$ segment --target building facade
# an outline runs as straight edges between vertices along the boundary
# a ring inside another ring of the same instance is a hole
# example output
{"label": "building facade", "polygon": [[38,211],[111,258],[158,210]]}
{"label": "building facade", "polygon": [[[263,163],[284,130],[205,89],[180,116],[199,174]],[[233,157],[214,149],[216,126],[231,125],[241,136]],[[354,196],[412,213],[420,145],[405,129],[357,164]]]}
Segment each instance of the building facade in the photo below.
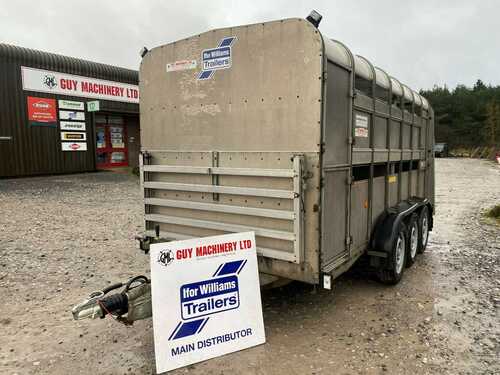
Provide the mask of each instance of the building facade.
{"label": "building facade", "polygon": [[36,175],[85,172],[116,167],[137,166],[140,147],[138,72],[131,70],[69,57],[4,44],[0,45],[0,178]]}

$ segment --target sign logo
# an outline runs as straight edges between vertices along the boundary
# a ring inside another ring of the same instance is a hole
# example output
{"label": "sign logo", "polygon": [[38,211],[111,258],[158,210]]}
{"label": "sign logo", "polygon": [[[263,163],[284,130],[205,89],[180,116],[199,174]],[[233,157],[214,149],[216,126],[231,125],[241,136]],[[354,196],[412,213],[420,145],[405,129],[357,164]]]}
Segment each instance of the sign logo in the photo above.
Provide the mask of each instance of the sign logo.
{"label": "sign logo", "polygon": [[229,69],[232,65],[232,45],[236,39],[236,37],[228,37],[221,40],[216,48],[208,49],[203,50],[201,55],[202,65],[202,70],[198,76],[198,80],[203,80],[210,79],[213,75],[216,70]]}
{"label": "sign logo", "polygon": [[245,260],[239,260],[221,264],[213,275],[214,278],[180,286],[181,317],[183,321],[179,323],[171,334],[168,340],[175,340],[184,337],[200,333],[209,319],[205,318],[193,320],[190,320],[239,308],[240,302],[238,279],[236,275],[240,273],[247,261]]}
{"label": "sign logo", "polygon": [[37,102],[33,103],[33,107],[40,109],[46,109],[50,108],[50,104],[47,103],[47,102],[39,101],[41,102]]}
{"label": "sign logo", "polygon": [[43,82],[48,88],[52,90],[53,88],[57,87],[56,77],[53,75],[45,75],[43,81]]}
{"label": "sign logo", "polygon": [[79,151],[77,152],[83,151],[87,151],[87,143],[85,142],[61,142],[61,147],[62,151]]}
{"label": "sign logo", "polygon": [[158,263],[162,264],[163,266],[167,266],[171,264],[174,260],[174,255],[172,250],[162,250],[159,255],[158,258]]}

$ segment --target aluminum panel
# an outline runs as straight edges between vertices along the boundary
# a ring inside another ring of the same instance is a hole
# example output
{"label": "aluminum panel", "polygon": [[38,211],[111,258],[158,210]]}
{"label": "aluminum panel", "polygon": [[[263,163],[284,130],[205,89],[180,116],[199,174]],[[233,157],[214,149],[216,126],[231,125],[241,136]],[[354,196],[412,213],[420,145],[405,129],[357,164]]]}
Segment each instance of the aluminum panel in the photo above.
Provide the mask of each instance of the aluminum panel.
{"label": "aluminum panel", "polygon": [[401,123],[393,120],[391,120],[390,123],[390,132],[389,147],[392,149],[401,149],[400,137],[401,133]]}
{"label": "aluminum panel", "polygon": [[400,175],[400,182],[399,186],[400,190],[400,198],[401,200],[405,200],[409,198],[409,172],[401,172]]}
{"label": "aluminum panel", "polygon": [[372,230],[376,224],[379,215],[383,213],[385,209],[385,183],[386,179],[385,175],[380,177],[375,177],[373,180],[373,193],[371,205],[372,209],[372,221],[371,219],[372,225]]}
{"label": "aluminum panel", "polygon": [[321,263],[323,268],[335,260],[347,254],[348,249],[346,243],[348,219],[348,204],[349,188],[348,183],[349,170],[344,169],[338,170],[330,170],[325,172],[322,215],[322,230]]}
{"label": "aluminum panel", "polygon": [[368,195],[368,180],[364,180],[362,181],[357,181],[352,184],[351,191],[351,209],[350,230],[353,244],[352,245],[354,251],[364,247],[368,239]]}
{"label": "aluminum panel", "polygon": [[323,158],[324,167],[328,167],[334,165],[347,165],[350,161],[350,146],[348,141],[351,136],[350,122],[351,116],[349,95],[351,82],[350,79],[350,74],[347,70],[328,62],[327,70],[329,79],[327,81],[325,111],[325,120],[323,126],[325,148]]}
{"label": "aluminum panel", "polygon": [[379,149],[383,149],[387,148],[387,129],[388,119],[379,116],[375,116],[375,118],[372,137],[373,137],[373,147]]}

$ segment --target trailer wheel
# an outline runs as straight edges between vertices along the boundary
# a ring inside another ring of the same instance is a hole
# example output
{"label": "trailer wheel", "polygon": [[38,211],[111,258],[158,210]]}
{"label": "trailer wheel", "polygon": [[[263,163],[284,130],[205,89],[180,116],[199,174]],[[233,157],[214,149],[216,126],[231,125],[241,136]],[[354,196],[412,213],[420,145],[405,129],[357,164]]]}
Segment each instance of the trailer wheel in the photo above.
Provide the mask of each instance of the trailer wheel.
{"label": "trailer wheel", "polygon": [[411,267],[415,262],[419,245],[420,234],[418,221],[419,217],[415,214],[412,214],[408,222],[407,228],[408,228],[407,234],[406,253],[406,267]]}
{"label": "trailer wheel", "polygon": [[429,211],[427,207],[428,206],[424,206],[421,211],[419,217],[418,223],[419,231],[419,239],[418,252],[422,254],[425,250],[427,246],[429,234]]}
{"label": "trailer wheel", "polygon": [[394,285],[398,283],[401,279],[405,268],[406,250],[406,227],[402,222],[399,226],[396,239],[395,239],[390,257],[390,263],[387,268],[383,268],[378,271],[378,276],[380,281],[385,284]]}

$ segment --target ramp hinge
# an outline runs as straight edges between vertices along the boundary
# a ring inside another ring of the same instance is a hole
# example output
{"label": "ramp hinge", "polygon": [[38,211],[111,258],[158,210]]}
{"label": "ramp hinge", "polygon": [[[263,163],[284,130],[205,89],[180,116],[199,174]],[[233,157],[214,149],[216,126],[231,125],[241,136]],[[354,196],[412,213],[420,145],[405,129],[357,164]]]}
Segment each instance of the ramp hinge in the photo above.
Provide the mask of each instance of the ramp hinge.
{"label": "ramp hinge", "polygon": [[352,185],[352,181],[353,181],[352,175],[349,174],[347,177],[347,182],[346,180],[347,185]]}
{"label": "ramp hinge", "polygon": [[349,137],[348,140],[348,144],[350,145],[354,145],[355,143],[355,139],[353,137]]}

